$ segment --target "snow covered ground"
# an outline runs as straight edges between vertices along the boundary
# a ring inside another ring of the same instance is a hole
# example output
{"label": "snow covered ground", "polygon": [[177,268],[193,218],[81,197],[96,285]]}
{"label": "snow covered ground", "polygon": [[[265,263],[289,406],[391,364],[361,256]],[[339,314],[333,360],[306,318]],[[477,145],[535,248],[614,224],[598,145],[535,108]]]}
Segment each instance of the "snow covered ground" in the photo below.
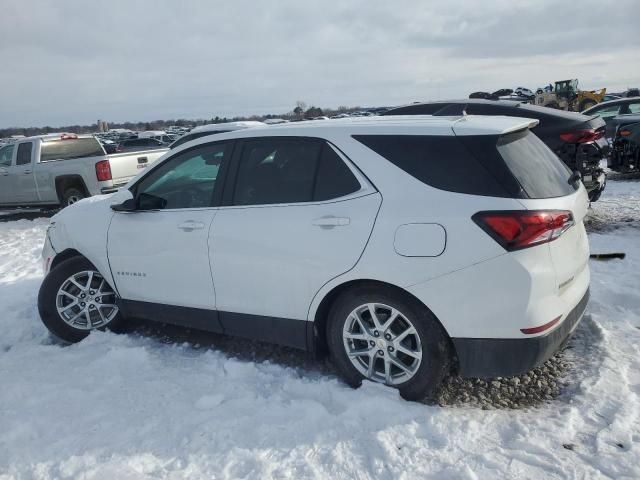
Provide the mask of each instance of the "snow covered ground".
{"label": "snow covered ground", "polygon": [[41,278],[39,254],[47,219],[0,221],[0,479],[19,478],[49,479],[240,478],[423,479],[554,478],[640,478],[640,182],[610,182],[602,200],[593,206],[598,228],[590,236],[593,252],[625,251],[627,259],[592,263],[592,297],[587,314],[564,356],[570,365],[559,397],[535,407],[519,410],[482,409],[470,406],[430,406],[402,401],[394,390],[370,383],[355,391],[342,384],[326,365],[294,351],[219,337],[196,344],[152,335],[96,333],[78,345],[63,347],[52,342],[37,316],[36,297]]}

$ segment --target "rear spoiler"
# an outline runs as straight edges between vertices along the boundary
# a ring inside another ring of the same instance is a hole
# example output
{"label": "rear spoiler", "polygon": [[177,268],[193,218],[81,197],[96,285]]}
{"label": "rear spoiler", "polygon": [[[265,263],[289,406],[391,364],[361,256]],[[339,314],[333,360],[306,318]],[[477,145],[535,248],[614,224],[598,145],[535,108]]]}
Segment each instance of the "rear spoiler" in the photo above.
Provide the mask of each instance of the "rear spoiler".
{"label": "rear spoiler", "polygon": [[498,116],[486,116],[464,115],[453,122],[452,129],[455,135],[502,135],[528,129],[534,128],[539,124],[539,120],[529,118]]}

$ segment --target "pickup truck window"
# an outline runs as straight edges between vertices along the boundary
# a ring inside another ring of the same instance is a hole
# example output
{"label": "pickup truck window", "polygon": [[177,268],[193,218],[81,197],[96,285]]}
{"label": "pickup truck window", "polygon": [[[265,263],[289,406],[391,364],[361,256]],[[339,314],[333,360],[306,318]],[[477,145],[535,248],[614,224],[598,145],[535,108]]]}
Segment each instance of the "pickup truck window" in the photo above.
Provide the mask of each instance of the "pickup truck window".
{"label": "pickup truck window", "polygon": [[33,146],[32,142],[25,142],[27,143],[22,143],[18,145],[17,155],[16,160],[16,165],[26,165],[31,163],[32,148]]}
{"label": "pickup truck window", "polygon": [[65,139],[43,142],[41,147],[40,162],[45,162],[55,160],[66,160],[78,158],[99,156],[103,156],[105,153],[97,139],[93,138],[79,138],[75,139]]}
{"label": "pickup truck window", "polygon": [[8,145],[0,149],[0,166],[8,167],[11,165],[14,147],[14,145]]}

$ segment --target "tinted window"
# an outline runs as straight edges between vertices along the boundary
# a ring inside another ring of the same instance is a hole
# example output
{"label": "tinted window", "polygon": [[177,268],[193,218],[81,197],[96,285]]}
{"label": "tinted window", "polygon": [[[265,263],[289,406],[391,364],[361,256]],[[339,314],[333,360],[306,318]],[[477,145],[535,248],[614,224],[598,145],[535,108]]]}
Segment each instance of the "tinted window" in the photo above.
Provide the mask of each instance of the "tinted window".
{"label": "tinted window", "polygon": [[136,186],[135,193],[139,209],[172,209],[209,207],[211,203],[218,173],[222,162],[228,153],[229,143],[219,143],[200,146],[181,153],[166,161],[146,175],[142,179]]}
{"label": "tinted window", "polygon": [[498,140],[497,149],[511,171],[527,194],[529,198],[547,198],[563,196],[573,193],[574,189],[569,183],[570,171],[548,147],[537,137],[527,130],[525,131],[503,136]]}
{"label": "tinted window", "polygon": [[53,160],[63,160],[104,155],[104,151],[96,138],[80,138],[78,139],[73,139],[59,140],[43,142],[41,147],[40,160],[42,162]]}
{"label": "tinted window", "polygon": [[563,196],[571,193],[575,190],[568,182],[570,171],[546,145],[528,130],[502,136],[494,135],[468,136],[355,136],[355,138],[403,170],[424,183],[443,190],[476,195],[519,198],[545,198]]}
{"label": "tinted window", "polygon": [[360,186],[359,182],[344,162],[329,144],[325,144],[322,149],[313,198],[316,201],[320,201],[332,199],[348,195],[359,190]]}
{"label": "tinted window", "polygon": [[16,160],[16,165],[22,165],[31,164],[32,145],[33,147],[32,141],[27,143],[22,143],[18,145],[17,155]]}
{"label": "tinted window", "polygon": [[270,137],[266,139],[248,141],[244,144],[239,166],[233,201],[235,205],[248,205],[309,202],[313,199],[314,179],[322,145],[319,141],[304,139],[287,139]]}
{"label": "tinted window", "polygon": [[[510,192],[494,178],[484,166],[480,164],[458,139],[454,136],[388,135],[358,135],[353,137],[420,181],[436,188],[455,192],[479,195],[505,197],[517,195],[517,192]],[[492,143],[495,151],[495,136]]]}
{"label": "tinted window", "polygon": [[14,145],[8,145],[6,146],[1,148],[0,151],[0,166],[8,167],[11,165],[14,147]]}

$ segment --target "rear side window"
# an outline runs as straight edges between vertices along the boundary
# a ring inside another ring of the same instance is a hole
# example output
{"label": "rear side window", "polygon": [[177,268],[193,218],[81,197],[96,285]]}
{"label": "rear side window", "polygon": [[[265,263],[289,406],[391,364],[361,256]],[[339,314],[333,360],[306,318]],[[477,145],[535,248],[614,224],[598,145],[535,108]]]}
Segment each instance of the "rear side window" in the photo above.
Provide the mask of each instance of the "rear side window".
{"label": "rear side window", "polygon": [[30,164],[31,162],[32,149],[33,145],[31,141],[27,143],[23,143],[18,145],[16,160],[16,165],[23,165]]}
{"label": "rear side window", "polygon": [[537,137],[528,130],[500,137],[497,143],[497,150],[509,169],[516,178],[529,198],[550,198],[568,195],[575,191],[574,187],[569,183],[571,173],[567,166]]}
{"label": "rear side window", "polygon": [[322,146],[321,142],[309,139],[273,138],[247,141],[244,146],[240,160],[233,200],[234,205],[251,205],[308,202],[312,201],[315,176]]}
{"label": "rear side window", "polygon": [[91,157],[104,155],[104,152],[98,140],[94,138],[80,138],[76,139],[68,139],[43,142],[41,148],[40,161],[45,162],[55,160],[67,160],[86,157]]}
{"label": "rear side window", "polygon": [[356,135],[354,138],[420,181],[436,188],[454,192],[486,196],[507,197],[513,196],[514,192],[510,192],[493,177],[476,159],[455,136],[392,135]]}
{"label": "rear side window", "polygon": [[313,199],[316,201],[323,201],[341,197],[355,192],[360,189],[360,184],[354,175],[344,162],[333,149],[330,145],[326,144],[323,147],[318,168]]}
{"label": "rear side window", "polygon": [[528,130],[502,136],[494,135],[468,136],[409,136],[403,135],[353,136],[358,140],[406,172],[422,182],[439,189],[460,193],[487,196],[517,198],[549,198],[563,196],[573,193],[574,187],[569,184],[570,171],[546,145]]}

